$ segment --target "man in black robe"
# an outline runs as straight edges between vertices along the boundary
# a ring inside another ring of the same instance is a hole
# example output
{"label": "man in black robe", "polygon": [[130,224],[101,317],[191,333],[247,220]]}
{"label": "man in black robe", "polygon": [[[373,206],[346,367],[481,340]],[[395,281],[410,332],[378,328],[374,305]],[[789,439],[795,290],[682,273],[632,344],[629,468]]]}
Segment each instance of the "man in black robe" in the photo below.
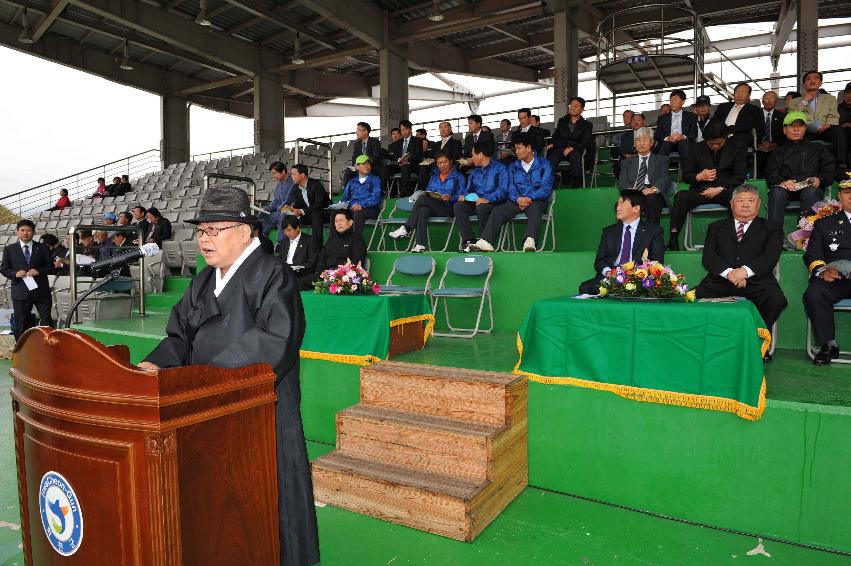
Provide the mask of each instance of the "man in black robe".
{"label": "man in black robe", "polygon": [[193,280],[184,295],[172,311],[167,328],[167,336],[138,367],[145,369],[201,364],[230,368],[237,368],[259,363],[270,363],[276,374],[276,444],[279,492],[279,529],[282,566],[300,566],[319,562],[318,538],[311,477],[300,414],[299,353],[305,329],[305,319],[295,276],[276,258],[262,251],[258,239],[252,236],[252,225],[260,222],[252,214],[247,194],[238,187],[210,188],[203,198],[198,216],[189,222],[196,224],[199,248],[208,265]]}

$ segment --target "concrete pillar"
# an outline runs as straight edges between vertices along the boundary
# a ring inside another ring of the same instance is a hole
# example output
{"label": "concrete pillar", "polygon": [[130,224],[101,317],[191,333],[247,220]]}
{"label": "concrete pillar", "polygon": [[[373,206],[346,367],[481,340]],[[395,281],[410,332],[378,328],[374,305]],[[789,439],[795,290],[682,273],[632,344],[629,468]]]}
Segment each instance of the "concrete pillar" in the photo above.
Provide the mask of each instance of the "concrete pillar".
{"label": "concrete pillar", "polygon": [[799,89],[803,93],[802,80],[803,74],[810,70],[818,70],[818,0],[813,0],[797,1],[797,61]]}
{"label": "concrete pillar", "polygon": [[254,81],[254,144],[256,153],[263,152],[267,155],[276,153],[284,146],[284,127],[285,105],[282,83],[273,76],[260,74],[255,76]]}
{"label": "concrete pillar", "polygon": [[578,50],[578,30],[571,19],[569,10],[555,11],[553,17],[554,49],[554,116],[556,121],[566,114],[570,98],[578,94],[579,55]]}
{"label": "concrete pillar", "polygon": [[162,133],[161,144],[161,159],[163,168],[175,163],[186,162],[190,160],[190,144],[189,107],[185,98],[169,95],[161,97],[161,129]]}
{"label": "concrete pillar", "polygon": [[403,119],[408,119],[409,115],[408,85],[409,73],[407,60],[388,49],[379,49],[380,73],[380,105],[379,110],[381,126],[381,134],[388,137],[391,129],[398,126],[398,122]]}

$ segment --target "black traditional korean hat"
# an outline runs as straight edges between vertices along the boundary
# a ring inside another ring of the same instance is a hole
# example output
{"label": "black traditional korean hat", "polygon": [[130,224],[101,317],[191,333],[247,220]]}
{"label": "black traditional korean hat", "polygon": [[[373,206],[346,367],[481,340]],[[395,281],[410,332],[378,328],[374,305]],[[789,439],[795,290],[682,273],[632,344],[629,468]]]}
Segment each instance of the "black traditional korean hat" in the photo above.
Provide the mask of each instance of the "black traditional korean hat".
{"label": "black traditional korean hat", "polygon": [[197,217],[185,221],[192,224],[199,224],[205,222],[239,222],[249,224],[257,224],[261,221],[253,214],[248,194],[238,186],[213,186],[207,190],[202,197]]}

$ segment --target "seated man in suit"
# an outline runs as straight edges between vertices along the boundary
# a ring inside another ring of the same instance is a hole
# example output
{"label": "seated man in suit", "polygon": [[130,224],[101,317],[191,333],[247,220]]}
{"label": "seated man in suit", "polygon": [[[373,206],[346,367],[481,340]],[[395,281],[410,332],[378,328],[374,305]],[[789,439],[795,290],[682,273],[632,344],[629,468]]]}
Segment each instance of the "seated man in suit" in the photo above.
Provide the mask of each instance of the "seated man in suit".
{"label": "seated man in suit", "polygon": [[657,145],[656,152],[668,155],[673,151],[679,152],[680,157],[683,161],[689,152],[691,144],[697,136],[697,116],[693,113],[684,111],[683,106],[686,100],[685,92],[680,89],[676,89],[671,92],[669,111],[659,115],[655,134]]}
{"label": "seated man in suit", "polygon": [[330,197],[320,181],[308,177],[308,167],[303,164],[297,164],[292,167],[291,174],[294,183],[291,196],[292,215],[298,217],[302,226],[311,225],[312,236],[318,247],[322,245],[323,237],[323,228],[328,216],[327,207],[331,204]]}
{"label": "seated man in suit", "polygon": [[748,147],[752,147],[754,142],[754,132],[756,132],[756,139],[761,140],[764,135],[764,121],[759,108],[750,104],[751,88],[749,84],[743,82],[736,85],[734,92],[734,101],[720,104],[717,108],[713,119],[725,125],[731,141],[744,150]]}
{"label": "seated man in suit", "polygon": [[[303,235],[300,228],[299,220],[293,216],[286,216],[282,222],[283,230],[285,237],[278,247],[278,253],[283,264],[290,267],[297,275],[306,274],[315,274],[319,250],[314,240]],[[313,290],[312,281],[305,281],[299,280],[301,290]]]}
{"label": "seated man in suit", "polygon": [[413,184],[411,180],[411,174],[418,171],[419,164],[422,160],[422,141],[412,135],[412,123],[408,120],[403,120],[399,122],[400,138],[389,145],[388,152],[391,163],[387,168],[387,175],[390,176],[396,173],[400,173],[399,190],[399,196],[410,196],[413,192]]}
{"label": "seated man in suit", "polygon": [[762,116],[764,124],[762,138],[757,140],[757,151],[756,155],[757,165],[757,178],[765,178],[766,174],[766,167],[768,158],[772,151],[785,142],[784,128],[783,123],[786,114],[775,107],[778,99],[777,94],[773,91],[767,91],[762,98]]}
{"label": "seated man in suit", "polygon": [[507,118],[500,121],[499,131],[494,135],[495,139],[496,150],[494,154],[496,158],[501,160],[506,158],[513,160],[513,148],[511,126],[511,122]]}
{"label": "seated man in suit", "polygon": [[461,143],[458,139],[454,138],[452,128],[449,122],[444,121],[439,124],[440,140],[430,143],[428,151],[423,154],[424,159],[420,162],[419,183],[420,188],[427,187],[429,180],[436,169],[435,162],[436,156],[441,152],[448,156],[453,163],[461,158],[462,154],[462,148]]}
{"label": "seated man in suit", "polygon": [[[766,168],[766,184],[769,189],[767,218],[782,226],[787,205],[790,200],[798,200],[800,204],[800,215],[808,215],[813,213],[812,206],[824,197],[825,187],[829,187],[834,179],[835,161],[829,149],[823,145],[805,138],[807,116],[803,112],[793,111],[786,114],[783,120],[786,143],[771,152]],[[799,187],[797,183],[804,183],[803,188]]]}
{"label": "seated man in suit", "polygon": [[774,276],[773,271],[779,260],[784,238],[782,226],[757,216],[761,205],[758,188],[745,184],[734,189],[731,201],[732,217],[713,222],[708,229],[703,250],[703,264],[708,273],[695,289],[697,298],[713,298],[733,296],[745,297],[753,302],[765,322],[765,328],[770,329],[787,305],[787,300]]}
{"label": "seated man in suit", "polygon": [[794,111],[800,111],[806,113],[809,119],[807,123],[807,137],[829,142],[836,162],[835,178],[840,181],[845,179],[845,172],[847,164],[847,145],[845,135],[839,125],[839,116],[837,100],[833,95],[820,91],[823,80],[822,74],[818,71],[813,70],[805,73],[803,77],[804,93],[800,98],[792,99],[787,108],[787,112]]}
{"label": "seated man in suit", "polygon": [[[486,144],[477,143],[473,147],[472,163],[476,166],[467,177],[466,192],[459,196],[453,207],[464,251],[470,251],[470,245],[476,242],[470,223],[470,216],[476,214],[481,233],[488,222],[490,214],[494,207],[505,201],[508,195],[508,170],[501,162],[493,158],[492,148]],[[475,201],[467,200],[468,195],[476,195]]]}
{"label": "seated man in suit", "polygon": [[351,212],[347,208],[333,211],[333,226],[329,233],[329,237],[324,247],[320,250],[314,273],[307,273],[299,276],[299,281],[302,288],[313,289],[313,282],[317,280],[323,271],[343,265],[349,262],[355,265],[365,262],[367,255],[366,243],[360,235],[353,234],[353,218]]}
{"label": "seated man in suit", "polygon": [[[12,330],[16,340],[32,326],[30,318],[33,305],[37,308],[41,326],[52,326],[53,322],[51,317],[52,303],[52,295],[47,276],[55,272],[53,254],[47,245],[34,241],[35,225],[31,220],[23,219],[16,224],[18,242],[7,245],[4,249],[0,272],[5,277],[11,281],[11,295],[15,319],[15,324]],[[34,283],[37,287],[29,288],[25,279]]]}
{"label": "seated man in suit", "polygon": [[676,192],[671,213],[671,233],[667,250],[679,251],[678,235],[685,222],[688,212],[697,206],[707,204],[720,204],[728,208],[733,189],[743,183],[745,179],[747,154],[728,142],[726,127],[719,121],[712,121],[705,129],[706,140],[694,145],[682,163],[682,175],[683,181],[690,184],[689,190]]}
{"label": "seated man in suit", "polygon": [[570,187],[581,187],[582,183],[584,163],[583,164],[584,151],[590,150],[593,125],[581,116],[586,102],[582,97],[572,97],[569,103],[567,115],[559,119],[548,148],[547,157],[553,171],[558,171],[559,162],[568,161],[570,165],[563,185]]}
{"label": "seated man in suit", "polygon": [[262,223],[262,235],[267,237],[273,229],[278,229],[278,242],[282,241],[283,237],[282,230],[280,226],[281,221],[290,208],[292,188],[294,183],[291,177],[288,173],[286,165],[280,161],[275,161],[270,165],[269,170],[273,179],[277,182],[272,201],[262,208],[270,214],[265,215],[261,215]]}
{"label": "seated man in suit", "polygon": [[482,117],[476,114],[473,114],[468,117],[468,133],[465,137],[462,152],[462,158],[459,162],[459,171],[465,174],[473,167],[471,160],[472,156],[472,149],[474,144],[479,143],[489,144],[494,149],[496,145],[493,133],[482,129]]}
{"label": "seated man in suit", "polygon": [[641,191],[645,198],[641,208],[648,222],[655,225],[660,225],[662,210],[664,206],[669,205],[672,191],[669,169],[669,156],[651,153],[653,142],[653,131],[649,128],[642,127],[634,132],[634,145],[637,151],[636,155],[624,161],[618,180],[618,187],[622,192],[631,189]]}
{"label": "seated man in suit", "polygon": [[494,244],[498,244],[498,238],[503,226],[518,214],[525,213],[527,217],[527,226],[524,238],[523,250],[527,252],[535,252],[539,237],[541,220],[547,209],[553,189],[554,175],[548,160],[536,156],[533,147],[533,142],[527,134],[516,135],[515,152],[517,158],[508,169],[508,200],[494,208],[479,240],[470,246],[471,251],[495,252]]}
{"label": "seated man in suit", "polygon": [[[629,159],[636,154],[635,139],[635,131],[645,126],[645,116],[640,113],[634,113],[628,110],[631,114],[630,122],[628,125],[631,129],[621,134],[619,140],[619,147],[615,150],[617,158],[613,166],[613,171],[616,178],[619,178],[625,160]],[[651,150],[654,142],[651,138]]]}
{"label": "seated man in suit", "polygon": [[383,179],[382,168],[383,170],[383,152],[380,142],[377,138],[370,137],[371,127],[367,122],[358,122],[356,129],[356,140],[353,147],[353,152],[351,158],[351,165],[342,170],[342,182],[341,187],[346,187],[349,181],[353,178],[358,175],[356,168],[356,159],[362,155],[367,155],[374,166],[372,169],[373,174]]}
{"label": "seated man in suit", "polygon": [[617,222],[603,229],[595,260],[595,276],[579,285],[579,294],[599,295],[601,278],[607,277],[611,268],[633,261],[641,261],[645,254],[650,261],[664,262],[664,238],[661,226],[641,220],[642,205],[645,201],[644,195],[639,190],[627,189],[621,193],[616,205],[616,214]]}
{"label": "seated man in suit", "polygon": [[851,260],[851,203],[851,183],[844,182],[840,184],[839,197],[842,209],[839,213],[824,217],[816,221],[803,260],[811,276],[809,283],[803,297],[806,313],[813,327],[816,343],[822,346],[812,362],[816,365],[826,365],[839,356],[839,347],[835,339],[835,329],[833,307],[839,300],[851,298],[851,278],[845,277],[835,268],[828,266],[833,262],[841,260]]}
{"label": "seated man in suit", "polygon": [[371,161],[369,155],[361,155],[356,160],[357,176],[349,180],[348,184],[344,187],[341,198],[341,202],[348,202],[353,216],[353,230],[355,234],[361,235],[366,220],[374,220],[378,218],[381,206],[381,179],[372,173]]}
{"label": "seated man in suit", "polygon": [[550,130],[541,127],[541,121],[539,115],[532,115],[532,123],[536,128],[540,128],[545,139],[551,136]]}
{"label": "seated man in suit", "polygon": [[[545,142],[545,138],[543,130],[532,123],[532,118],[531,109],[527,108],[522,108],[518,110],[518,119],[519,125],[512,135],[512,146],[516,145],[519,135],[522,133],[529,134],[525,137],[532,143],[533,150],[536,155],[541,155],[546,151]],[[510,166],[515,160],[516,156],[511,156],[502,161],[506,166]]]}
{"label": "seated man in suit", "polygon": [[149,231],[145,241],[148,243],[156,243],[161,249],[163,240],[170,240],[172,237],[172,227],[170,222],[167,218],[163,217],[159,210],[154,207],[147,209],[146,218],[149,224]]}

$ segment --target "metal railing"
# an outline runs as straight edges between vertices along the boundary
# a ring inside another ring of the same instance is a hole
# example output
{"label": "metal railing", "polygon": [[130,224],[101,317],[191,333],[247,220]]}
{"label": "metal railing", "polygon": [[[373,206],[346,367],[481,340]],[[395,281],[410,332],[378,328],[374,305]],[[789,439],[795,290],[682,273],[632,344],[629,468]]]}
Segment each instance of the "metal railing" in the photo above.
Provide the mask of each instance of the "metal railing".
{"label": "metal railing", "polygon": [[255,145],[222,150],[210,152],[206,152],[190,155],[190,161],[194,161],[205,160],[209,161],[225,157],[233,157],[234,155],[238,156],[255,153]]}
{"label": "metal railing", "polygon": [[[294,155],[294,163],[299,164],[303,156],[310,156],[323,158],[323,156],[306,152],[301,149],[300,145],[305,144],[312,144],[318,147],[322,147],[326,149],[326,153],[325,157],[328,161],[327,171],[328,175],[328,183],[327,187],[329,195],[332,195],[333,178],[333,147],[331,143],[326,143],[315,139],[307,138],[298,138],[295,140]],[[311,165],[307,165],[308,169],[315,169],[319,168]]]}

